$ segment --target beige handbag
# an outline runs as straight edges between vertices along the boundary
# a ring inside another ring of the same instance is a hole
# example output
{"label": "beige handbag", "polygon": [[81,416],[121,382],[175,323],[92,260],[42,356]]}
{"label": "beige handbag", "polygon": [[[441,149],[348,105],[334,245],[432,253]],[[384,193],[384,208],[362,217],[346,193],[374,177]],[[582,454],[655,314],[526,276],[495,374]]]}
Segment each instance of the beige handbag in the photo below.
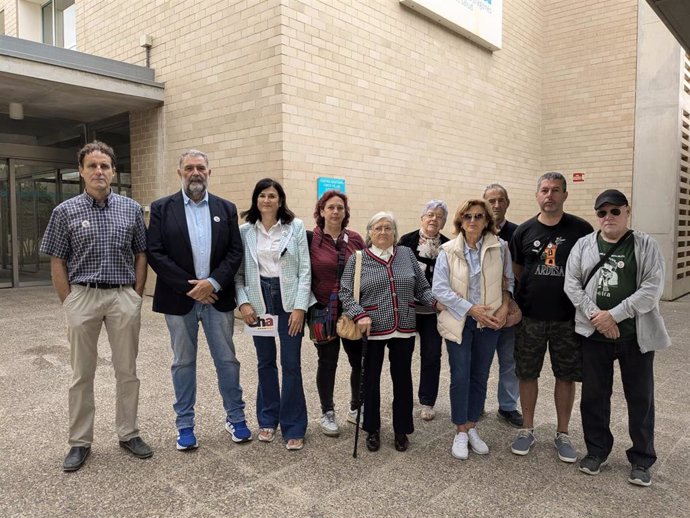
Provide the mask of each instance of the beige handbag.
{"label": "beige handbag", "polygon": [[[342,338],[353,340],[358,340],[362,338],[362,334],[357,324],[349,317],[345,315],[341,315],[338,319],[336,327],[337,334]],[[362,251],[356,251],[354,281],[354,299],[358,304],[360,300],[360,290],[362,261]]]}

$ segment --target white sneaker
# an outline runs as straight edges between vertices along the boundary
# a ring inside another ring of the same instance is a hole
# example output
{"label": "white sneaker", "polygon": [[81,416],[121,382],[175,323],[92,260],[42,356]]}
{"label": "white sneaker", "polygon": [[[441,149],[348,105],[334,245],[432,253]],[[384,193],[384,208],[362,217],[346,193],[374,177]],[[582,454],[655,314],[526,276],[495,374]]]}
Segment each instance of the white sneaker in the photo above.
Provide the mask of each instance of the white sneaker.
{"label": "white sneaker", "polygon": [[335,412],[332,410],[323,414],[320,419],[320,425],[324,434],[328,436],[332,436],[335,437],[339,435],[340,431],[337,424],[335,416]]}
{"label": "white sneaker", "polygon": [[[357,421],[357,409],[351,409],[349,410],[348,411],[347,418],[347,422],[352,423],[350,424],[356,425]],[[364,427],[363,426],[364,418],[364,408],[362,405],[361,409],[360,424],[360,428]]]}
{"label": "white sneaker", "polygon": [[458,432],[455,436],[453,443],[452,450],[452,456],[459,459],[464,460],[468,459],[468,434],[464,432]]}
{"label": "white sneaker", "polygon": [[470,446],[472,450],[476,453],[481,455],[485,455],[489,453],[489,449],[486,443],[480,438],[476,428],[471,428],[468,432],[468,437]]}

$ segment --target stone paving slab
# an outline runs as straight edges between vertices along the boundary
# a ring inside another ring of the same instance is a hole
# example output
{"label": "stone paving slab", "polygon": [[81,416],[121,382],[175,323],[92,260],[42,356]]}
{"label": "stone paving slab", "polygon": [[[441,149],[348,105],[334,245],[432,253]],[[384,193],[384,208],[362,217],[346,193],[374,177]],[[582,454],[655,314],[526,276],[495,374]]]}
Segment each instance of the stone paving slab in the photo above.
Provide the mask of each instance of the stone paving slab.
{"label": "stone paving slab", "polygon": [[[151,298],[145,298],[138,369],[141,380],[140,421],[143,436],[155,450],[155,456],[143,461],[132,457],[119,447],[114,429],[114,380],[105,333],[101,335],[96,383],[97,412],[94,445],[86,466],[76,473],[64,474],[60,467],[67,450],[67,391],[70,381],[69,350],[61,308],[49,286],[0,291],[0,439],[3,446],[0,461],[0,516],[141,517],[231,517],[300,516],[319,518],[366,516],[457,516],[574,517],[663,516],[667,518],[690,517],[690,340],[687,332],[690,313],[690,296],[661,305],[674,344],[656,356],[657,430],[658,461],[653,470],[653,486],[643,489],[627,484],[627,413],[618,374],[614,390],[612,426],[616,440],[609,464],[597,478],[581,474],[575,465],[558,461],[552,441],[555,425],[552,373],[544,369],[537,412],[537,445],[529,456],[517,457],[509,451],[515,430],[496,418],[496,365],[492,371],[485,416],[480,423],[482,436],[492,449],[488,456],[470,455],[469,461],[458,461],[449,454],[454,432],[449,419],[448,374],[445,352],[436,420],[423,423],[415,407],[415,430],[407,453],[394,451],[390,410],[392,390],[388,376],[382,376],[382,449],[375,455],[367,451],[362,437],[359,459],[352,459],[354,428],[343,420],[349,397],[347,360],[342,353],[335,397],[343,434],[336,439],[322,435],[318,422],[320,414],[315,382],[316,353],[309,339],[303,342],[303,375],[310,421],[304,451],[287,452],[279,435],[273,443],[234,444],[223,428],[223,412],[212,363],[202,338],[198,363],[197,432],[200,448],[193,452],[176,452],[168,333],[162,316],[151,312]],[[255,405],[257,379],[255,349],[238,324],[235,334],[249,425],[256,432]],[[580,456],[584,450],[577,400],[570,433]],[[416,388],[418,379],[419,359],[416,353],[413,369]]]}

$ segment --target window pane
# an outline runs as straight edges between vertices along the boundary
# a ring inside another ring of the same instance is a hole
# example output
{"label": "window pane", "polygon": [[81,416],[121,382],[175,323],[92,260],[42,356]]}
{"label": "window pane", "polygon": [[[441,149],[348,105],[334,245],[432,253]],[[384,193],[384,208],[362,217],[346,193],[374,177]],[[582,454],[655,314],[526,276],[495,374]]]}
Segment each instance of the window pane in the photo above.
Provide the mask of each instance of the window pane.
{"label": "window pane", "polygon": [[67,49],[76,49],[77,44],[76,37],[76,7],[73,3],[62,12],[62,16],[63,22],[62,26],[63,32],[63,47]]}
{"label": "window pane", "polygon": [[47,3],[41,8],[42,12],[43,43],[52,45],[54,44],[53,29],[53,5],[52,1]]}

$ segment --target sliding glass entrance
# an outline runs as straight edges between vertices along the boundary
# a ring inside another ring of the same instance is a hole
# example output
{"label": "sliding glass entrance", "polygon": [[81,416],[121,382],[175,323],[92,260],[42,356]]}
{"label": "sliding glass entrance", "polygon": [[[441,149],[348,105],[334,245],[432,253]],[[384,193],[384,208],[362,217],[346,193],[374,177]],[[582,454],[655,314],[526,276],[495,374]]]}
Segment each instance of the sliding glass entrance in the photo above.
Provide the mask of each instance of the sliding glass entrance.
{"label": "sliding glass entrance", "polygon": [[78,194],[81,190],[78,170],[71,165],[11,159],[0,162],[0,222],[0,253],[2,257],[0,261],[0,287],[46,284],[50,282],[50,258],[40,253],[40,244],[52,211],[57,204]]}

